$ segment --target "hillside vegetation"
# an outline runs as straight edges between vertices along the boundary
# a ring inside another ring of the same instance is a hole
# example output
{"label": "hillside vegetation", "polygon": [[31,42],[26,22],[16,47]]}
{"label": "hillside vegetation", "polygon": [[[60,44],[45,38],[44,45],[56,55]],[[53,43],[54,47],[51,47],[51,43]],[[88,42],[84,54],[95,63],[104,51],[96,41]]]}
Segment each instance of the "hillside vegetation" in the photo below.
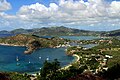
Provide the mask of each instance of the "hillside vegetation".
{"label": "hillside vegetation", "polygon": [[62,39],[57,37],[54,37],[49,39],[35,36],[28,34],[17,34],[19,35],[4,38],[0,38],[0,44],[2,45],[17,46],[24,46],[28,47],[28,49],[27,53],[29,53],[30,51],[30,53],[34,50],[38,49],[39,48],[47,48],[47,47],[51,48],[55,48],[57,46],[62,45],[66,42],[68,41],[66,39]]}
{"label": "hillside vegetation", "polygon": [[101,33],[101,36],[120,36],[120,29],[117,29],[119,30],[115,30],[106,32]]}
{"label": "hillside vegetation", "polygon": [[4,33],[9,34],[7,33],[12,34],[31,34],[44,35],[50,35],[59,36],[72,35],[78,36],[79,34],[79,36],[82,35],[98,35],[101,33],[99,32],[92,31],[82,30],[71,28],[69,28],[62,26],[58,27],[50,27],[46,28],[46,27],[41,28],[29,29],[21,29],[23,28],[13,30],[11,31],[0,31],[0,33]]}
{"label": "hillside vegetation", "polygon": [[7,30],[0,31],[0,34],[31,34],[42,35],[57,36],[120,36],[120,29],[111,31],[95,31],[83,30],[72,28],[70,28],[62,26],[57,26],[55,27],[44,27],[40,28],[26,29],[21,28],[10,31],[5,31]]}

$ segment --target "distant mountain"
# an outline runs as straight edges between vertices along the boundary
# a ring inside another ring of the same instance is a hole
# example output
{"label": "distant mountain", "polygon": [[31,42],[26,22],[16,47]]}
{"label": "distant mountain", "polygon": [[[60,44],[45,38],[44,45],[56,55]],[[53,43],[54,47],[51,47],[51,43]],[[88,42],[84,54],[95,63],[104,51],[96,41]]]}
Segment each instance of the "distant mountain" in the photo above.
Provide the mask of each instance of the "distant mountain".
{"label": "distant mountain", "polygon": [[51,36],[55,35],[53,36],[59,36],[72,35],[77,35],[75,36],[80,35],[99,35],[100,32],[91,31],[83,30],[76,29],[72,28],[69,28],[62,26],[58,27],[50,27],[48,28],[44,27],[39,29],[38,28],[36,32],[35,29],[32,33],[32,34],[45,35],[53,35]]}
{"label": "distant mountain", "polygon": [[24,33],[25,34],[26,33],[30,33],[34,31],[31,29],[26,29],[20,28],[18,29],[12,30],[11,33],[15,34],[19,34]]}
{"label": "distant mountain", "polygon": [[32,29],[22,29],[24,28],[17,29],[10,31],[0,31],[0,34],[6,33],[17,34],[31,34],[44,35],[51,35],[58,36],[71,35],[97,35],[100,33],[98,32],[92,31],[82,30],[71,28],[69,28],[62,26],[58,27],[51,27],[47,28],[47,27]]}
{"label": "distant mountain", "polygon": [[11,32],[5,30],[2,30],[1,32],[0,30],[0,34],[11,34]]}
{"label": "distant mountain", "polygon": [[62,27],[56,27],[44,28],[46,27],[39,29],[39,31],[38,32],[34,32],[34,34],[47,35],[88,35],[90,33],[94,34],[92,33],[94,32],[89,31],[76,29],[64,27],[65,26],[60,26]]}
{"label": "distant mountain", "polygon": [[83,30],[71,28],[63,27],[65,26],[62,26],[58,27],[45,27],[41,28],[27,29],[22,29],[24,28],[17,29],[10,31],[0,31],[0,34],[9,34],[7,33],[12,34],[30,34],[41,35],[44,36],[42,35],[56,36],[73,36],[71,35],[76,36],[85,36],[83,35],[88,36],[120,36],[120,30],[108,31],[107,32],[103,31],[95,31]]}
{"label": "distant mountain", "polygon": [[120,29],[116,30],[110,31],[102,33],[101,32],[101,36],[120,36]]}

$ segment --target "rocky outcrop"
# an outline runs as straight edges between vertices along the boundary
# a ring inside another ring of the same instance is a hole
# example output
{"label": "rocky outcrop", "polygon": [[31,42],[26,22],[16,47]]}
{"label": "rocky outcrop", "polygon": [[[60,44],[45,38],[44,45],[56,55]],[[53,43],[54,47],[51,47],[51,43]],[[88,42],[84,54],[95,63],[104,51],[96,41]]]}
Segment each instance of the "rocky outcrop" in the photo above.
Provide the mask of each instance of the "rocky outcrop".
{"label": "rocky outcrop", "polygon": [[23,52],[26,54],[30,54],[37,49],[41,47],[41,45],[39,41],[33,40],[34,41],[30,41],[27,46],[28,49],[25,51]]}

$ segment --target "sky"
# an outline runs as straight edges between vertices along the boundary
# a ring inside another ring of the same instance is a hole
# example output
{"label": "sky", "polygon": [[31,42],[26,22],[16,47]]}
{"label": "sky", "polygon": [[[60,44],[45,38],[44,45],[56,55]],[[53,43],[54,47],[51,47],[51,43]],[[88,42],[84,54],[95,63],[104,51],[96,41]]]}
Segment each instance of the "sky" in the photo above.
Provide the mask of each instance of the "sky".
{"label": "sky", "polygon": [[21,28],[29,29],[36,28],[46,27],[61,26],[86,30],[97,31],[108,31],[113,30],[120,29],[120,0],[0,0],[0,30],[11,30]]}

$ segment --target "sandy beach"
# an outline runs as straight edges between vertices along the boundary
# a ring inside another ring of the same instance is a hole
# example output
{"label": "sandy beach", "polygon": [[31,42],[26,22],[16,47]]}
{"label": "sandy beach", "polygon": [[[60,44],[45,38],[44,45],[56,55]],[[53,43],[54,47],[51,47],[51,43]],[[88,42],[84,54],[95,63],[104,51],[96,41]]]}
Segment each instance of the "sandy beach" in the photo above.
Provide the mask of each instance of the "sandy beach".
{"label": "sandy beach", "polygon": [[73,54],[73,56],[75,56],[77,58],[75,62],[79,61],[80,57],[76,54]]}
{"label": "sandy beach", "polygon": [[[78,62],[80,58],[77,54],[73,54],[74,57],[76,57],[76,60],[73,62]],[[72,64],[68,64],[68,65],[61,68],[61,69],[65,69],[65,70],[72,66]]]}
{"label": "sandy beach", "polygon": [[[9,46],[19,46],[24,47],[26,45],[18,45],[10,44],[0,43],[0,45]],[[74,59],[73,63],[78,62],[80,58],[77,54],[75,54],[71,55],[75,57],[75,61]],[[65,70],[72,66],[71,62],[70,64],[67,65],[61,68],[60,70],[64,69]],[[29,74],[35,76],[37,75],[35,74]]]}
{"label": "sandy beach", "polygon": [[[73,54],[74,58],[75,56],[76,58],[74,62],[78,62],[80,58],[77,54]],[[69,68],[71,65],[72,67],[72,64],[68,64],[68,65],[61,68],[60,70],[64,69],[65,70]],[[35,74],[29,74],[35,76],[37,75]],[[39,72],[39,74],[40,74],[40,73]]]}

